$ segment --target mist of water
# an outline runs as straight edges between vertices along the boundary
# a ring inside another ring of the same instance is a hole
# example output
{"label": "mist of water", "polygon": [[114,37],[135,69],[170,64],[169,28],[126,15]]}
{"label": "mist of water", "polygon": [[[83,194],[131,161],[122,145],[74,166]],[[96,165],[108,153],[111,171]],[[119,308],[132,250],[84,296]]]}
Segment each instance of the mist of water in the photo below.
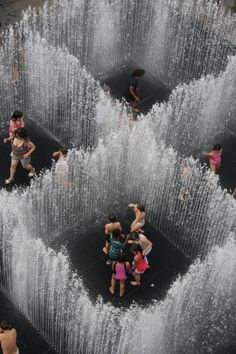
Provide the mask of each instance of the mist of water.
{"label": "mist of water", "polygon": [[[43,335],[56,349],[58,353],[137,353],[187,353],[191,352],[206,353],[211,353],[235,341],[235,295],[236,287],[234,274],[236,269],[236,248],[235,241],[229,232],[224,246],[212,251],[203,262],[196,261],[182,278],[177,279],[171,287],[163,301],[154,303],[144,309],[134,306],[129,309],[118,309],[109,304],[104,304],[100,298],[95,304],[91,302],[81,279],[71,271],[68,259],[64,251],[57,253],[50,248],[46,248],[42,240],[36,238],[31,229],[33,222],[29,222],[37,210],[27,203],[32,193],[33,185],[25,194],[0,192],[0,197],[5,206],[1,211],[1,247],[2,251],[1,280],[12,299]],[[230,217],[235,218],[235,203]],[[48,184],[48,175],[43,183]],[[37,185],[38,197],[41,191]]]}
{"label": "mist of water", "polygon": [[160,78],[163,82],[172,87],[183,81],[188,82],[193,79],[211,73],[217,74],[220,70],[224,69],[227,63],[227,56],[235,53],[235,47],[231,41],[235,32],[235,17],[225,13],[225,9],[213,1],[198,0],[152,1],[147,0],[140,2],[135,0],[119,1],[112,1],[104,0],[98,2],[94,0],[82,1],[55,0],[52,6],[45,5],[37,17],[32,9],[25,13],[24,20],[25,24],[24,28],[28,31],[38,32],[52,44],[61,46],[65,44],[71,53],[79,58],[89,71],[96,75],[127,62],[131,61],[144,66],[147,70]]}

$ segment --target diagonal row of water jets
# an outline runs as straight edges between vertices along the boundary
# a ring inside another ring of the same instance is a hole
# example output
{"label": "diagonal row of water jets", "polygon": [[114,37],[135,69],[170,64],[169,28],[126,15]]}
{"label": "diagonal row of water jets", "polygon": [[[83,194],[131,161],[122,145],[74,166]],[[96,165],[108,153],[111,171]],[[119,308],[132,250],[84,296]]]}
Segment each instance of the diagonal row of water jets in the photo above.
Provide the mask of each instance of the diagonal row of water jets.
{"label": "diagonal row of water jets", "polygon": [[[58,164],[37,179],[24,192],[16,191],[9,193],[1,190],[1,238],[2,258],[1,273],[2,285],[13,300],[55,348],[61,353],[126,353],[141,352],[156,353],[195,352],[197,348],[204,353],[228,343],[233,339],[235,307],[234,302],[236,286],[233,274],[236,268],[234,235],[235,229],[235,201],[217,186],[217,178],[203,171],[197,161],[192,161],[193,173],[189,189],[190,197],[184,204],[178,200],[180,173],[184,160],[176,150],[188,155],[195,148],[199,149],[221,131],[226,135],[234,129],[233,121],[234,107],[230,104],[235,98],[235,58],[231,58],[225,71],[216,76],[210,76],[177,87],[173,92],[168,103],[154,106],[148,115],[131,128],[125,105],[114,102],[102,92],[98,84],[80,64],[80,60],[70,54],[67,49],[54,47],[35,33],[24,38],[19,35],[21,27],[14,31],[10,29],[0,53],[1,89],[3,99],[0,105],[2,117],[17,104],[27,112],[65,144],[82,148],[70,151],[67,164]],[[148,218],[175,246],[193,260],[197,254],[204,256],[210,251],[204,261],[193,264],[183,279],[177,279],[162,302],[151,304],[150,308],[142,309],[134,307],[128,310],[119,310],[98,300],[96,304],[92,304],[81,280],[70,269],[69,260],[63,252],[57,253],[44,245],[74,226],[79,232],[92,220],[98,220],[110,210],[123,209],[129,200],[138,200],[147,204]],[[103,105],[106,118],[102,126],[96,125],[96,107],[98,103]],[[67,21],[59,40],[70,37],[70,28]],[[56,21],[42,21],[42,26],[59,25]],[[25,31],[30,22],[25,19],[21,25]],[[61,32],[56,28],[48,28],[48,33]],[[80,8],[84,2],[77,2],[72,9]],[[70,8],[63,6],[63,12],[71,13]],[[14,67],[19,71],[19,78],[15,74]],[[38,18],[31,13],[31,21]],[[214,245],[222,246],[212,251]],[[89,151],[82,147],[94,147]]]}

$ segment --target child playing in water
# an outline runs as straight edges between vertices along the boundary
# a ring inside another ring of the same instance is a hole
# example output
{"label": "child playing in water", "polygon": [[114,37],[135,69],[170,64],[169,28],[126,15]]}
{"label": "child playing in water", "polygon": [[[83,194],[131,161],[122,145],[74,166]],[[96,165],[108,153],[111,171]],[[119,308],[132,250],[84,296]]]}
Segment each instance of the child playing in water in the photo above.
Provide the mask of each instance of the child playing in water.
{"label": "child playing in water", "polygon": [[209,158],[209,160],[210,168],[213,173],[216,173],[219,169],[221,165],[221,157],[223,149],[222,148],[220,144],[216,144],[215,146],[214,144],[213,150],[212,150],[208,153],[204,152],[203,154]]}
{"label": "child playing in water", "polygon": [[113,276],[112,274],[111,281],[111,285],[109,289],[109,292],[110,290],[111,294],[114,294],[116,282],[117,279],[120,283],[120,290],[119,294],[121,298],[124,294],[125,286],[125,282],[127,278],[127,274],[130,269],[130,265],[129,262],[126,262],[124,254],[120,254],[118,257],[117,261],[114,261],[112,264]]}
{"label": "child playing in water", "polygon": [[134,255],[133,268],[134,270],[132,274],[135,280],[130,283],[134,286],[137,286],[141,284],[141,278],[140,274],[143,274],[146,270],[148,268],[148,264],[146,258],[142,253],[142,250],[139,244],[135,243],[133,243],[130,248],[130,250]]}
{"label": "child playing in water", "polygon": [[138,231],[143,232],[143,230],[141,229],[145,224],[145,209],[143,205],[141,204],[129,204],[128,207],[133,208],[136,217],[135,219],[132,223],[130,229],[131,232]]}
{"label": "child playing in water", "polygon": [[181,175],[181,186],[179,195],[179,199],[182,201],[185,201],[188,194],[188,187],[189,183],[192,173],[192,167],[189,165],[188,165],[184,167],[182,172]]}
{"label": "child playing in water", "polygon": [[105,225],[105,230],[106,242],[104,248],[103,246],[103,251],[106,255],[108,252],[110,242],[110,238],[112,234],[113,230],[118,229],[121,231],[122,231],[122,228],[120,222],[119,223],[114,215],[108,215],[108,221],[110,222]]}
{"label": "child playing in water", "polygon": [[108,254],[109,258],[106,263],[109,265],[114,261],[116,261],[122,251],[124,244],[124,237],[121,233],[120,229],[117,229],[113,230],[111,235],[110,236],[110,241]]}
{"label": "child playing in water", "polygon": [[52,154],[53,157],[56,158],[60,158],[65,159],[67,157],[68,151],[67,149],[63,148],[60,149]]}
{"label": "child playing in water", "polygon": [[[137,244],[141,247],[143,256],[147,259],[147,255],[151,252],[153,244],[152,243],[146,236],[137,232],[133,232],[128,236],[127,241],[127,243],[130,244]],[[148,264],[148,261],[147,262]]]}
{"label": "child playing in water", "polygon": [[11,118],[10,117],[9,132],[9,137],[4,139],[4,143],[6,143],[13,140],[13,137],[14,139],[16,129],[20,128],[24,128],[25,124],[24,125],[23,114],[21,111],[16,110],[13,114]]}

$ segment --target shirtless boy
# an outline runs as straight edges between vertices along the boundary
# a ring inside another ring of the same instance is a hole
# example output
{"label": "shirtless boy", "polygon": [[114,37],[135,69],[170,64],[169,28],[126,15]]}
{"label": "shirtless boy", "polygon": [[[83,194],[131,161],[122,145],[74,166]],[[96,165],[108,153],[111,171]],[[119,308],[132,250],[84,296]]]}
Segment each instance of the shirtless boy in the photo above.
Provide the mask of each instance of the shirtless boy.
{"label": "shirtless boy", "polygon": [[16,344],[17,334],[16,330],[13,328],[11,326],[7,320],[2,320],[0,324],[0,340],[3,353],[4,354],[19,354],[19,350]]}

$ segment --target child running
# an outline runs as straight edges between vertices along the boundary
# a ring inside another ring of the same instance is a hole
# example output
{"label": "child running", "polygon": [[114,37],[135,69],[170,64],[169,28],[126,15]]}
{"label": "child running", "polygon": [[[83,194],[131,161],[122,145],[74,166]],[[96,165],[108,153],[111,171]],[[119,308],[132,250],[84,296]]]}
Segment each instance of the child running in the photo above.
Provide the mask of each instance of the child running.
{"label": "child running", "polygon": [[142,228],[145,224],[145,209],[143,205],[141,204],[129,204],[128,207],[133,208],[135,215],[135,219],[132,223],[130,229],[131,232],[138,231],[143,232]]}
{"label": "child running", "polygon": [[213,151],[212,149],[209,153],[203,152],[204,155],[208,157],[211,171],[214,173],[216,173],[219,169],[221,165],[221,157],[223,149],[222,148],[220,144],[216,144],[215,146],[214,144]]}
{"label": "child running", "polygon": [[24,128],[25,124],[24,125],[23,114],[21,111],[17,110],[13,112],[13,114],[11,118],[10,117],[9,132],[9,137],[4,139],[4,143],[6,143],[13,140],[13,139],[15,135],[15,131],[19,128]]}
{"label": "child running", "polygon": [[109,216],[108,214],[108,221],[110,222],[105,225],[105,230],[106,242],[104,248],[103,246],[103,251],[106,255],[108,252],[110,241],[110,237],[112,234],[113,230],[118,229],[121,231],[122,231],[122,228],[120,222],[117,221],[116,216],[110,214]]}
{"label": "child running", "polygon": [[111,285],[109,289],[109,292],[110,290],[111,294],[114,294],[116,282],[116,280],[120,282],[120,290],[119,294],[121,298],[124,294],[125,286],[125,282],[127,278],[127,273],[130,269],[130,265],[129,262],[126,261],[125,258],[124,254],[120,254],[117,259],[117,261],[114,261],[112,264],[113,276],[112,274],[111,281]]}
{"label": "child running", "polygon": [[131,245],[130,250],[134,255],[133,266],[134,271],[133,272],[132,274],[134,278],[134,282],[133,280],[130,285],[137,286],[141,284],[141,274],[143,274],[146,270],[148,268],[148,264],[146,259],[144,255],[142,254],[142,250],[139,244],[134,243],[134,244]]}

